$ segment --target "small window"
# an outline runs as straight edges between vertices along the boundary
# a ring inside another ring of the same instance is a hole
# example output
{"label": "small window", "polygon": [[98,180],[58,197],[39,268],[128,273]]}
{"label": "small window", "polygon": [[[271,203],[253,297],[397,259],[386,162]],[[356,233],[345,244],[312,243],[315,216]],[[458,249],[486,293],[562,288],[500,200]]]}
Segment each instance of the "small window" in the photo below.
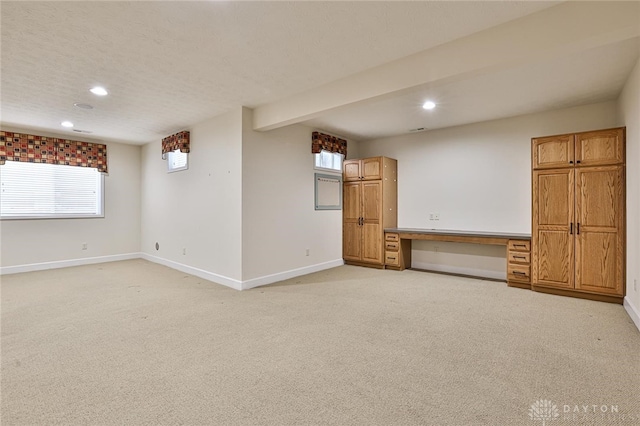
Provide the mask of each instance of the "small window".
{"label": "small window", "polygon": [[334,153],[322,150],[319,154],[314,154],[315,160],[315,169],[322,170],[337,172],[342,172],[343,155],[338,153]]}
{"label": "small window", "polygon": [[104,217],[103,202],[104,176],[94,168],[38,163],[7,161],[4,165],[0,166],[0,218],[5,219],[75,218],[90,217]]}
{"label": "small window", "polygon": [[167,164],[169,173],[188,169],[188,153],[183,153],[179,149],[167,153]]}

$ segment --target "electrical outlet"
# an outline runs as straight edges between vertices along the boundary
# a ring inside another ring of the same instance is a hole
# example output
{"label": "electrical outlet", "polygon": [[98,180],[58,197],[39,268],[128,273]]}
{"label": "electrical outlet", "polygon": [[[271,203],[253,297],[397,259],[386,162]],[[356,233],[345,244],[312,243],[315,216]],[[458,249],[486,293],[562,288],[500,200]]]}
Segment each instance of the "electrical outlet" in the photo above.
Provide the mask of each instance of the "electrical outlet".
{"label": "electrical outlet", "polygon": [[186,248],[183,248],[182,251],[182,255],[186,255]]}
{"label": "electrical outlet", "polygon": [[438,221],[440,219],[440,215],[439,213],[435,213],[434,216],[434,220]]}
{"label": "electrical outlet", "polygon": [[310,254],[310,249],[307,248],[306,251],[306,256],[309,256]]}
{"label": "electrical outlet", "polygon": [[434,250],[437,254],[439,252],[439,248],[440,247],[436,246],[435,245]]}
{"label": "electrical outlet", "polygon": [[429,215],[429,220],[434,220],[434,215],[435,214],[431,213]]}
{"label": "electrical outlet", "polygon": [[88,248],[88,244],[86,243],[82,243],[82,250],[87,250]]}

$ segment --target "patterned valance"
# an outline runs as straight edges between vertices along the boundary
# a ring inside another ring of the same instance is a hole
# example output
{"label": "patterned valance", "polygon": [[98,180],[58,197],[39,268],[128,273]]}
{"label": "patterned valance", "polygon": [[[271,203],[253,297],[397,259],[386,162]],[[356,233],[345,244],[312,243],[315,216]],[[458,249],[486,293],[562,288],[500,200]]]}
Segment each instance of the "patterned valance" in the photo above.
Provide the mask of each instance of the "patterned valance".
{"label": "patterned valance", "polygon": [[321,150],[342,154],[346,156],[347,152],[347,141],[330,135],[317,132],[312,132],[312,154],[320,153]]}
{"label": "patterned valance", "polygon": [[163,158],[166,153],[174,151],[179,149],[183,153],[190,153],[190,135],[189,131],[183,131],[162,139],[162,150]]}
{"label": "patterned valance", "polygon": [[0,165],[10,161],[55,164],[96,168],[100,172],[107,173],[107,145],[56,138],[10,132],[0,131]]}

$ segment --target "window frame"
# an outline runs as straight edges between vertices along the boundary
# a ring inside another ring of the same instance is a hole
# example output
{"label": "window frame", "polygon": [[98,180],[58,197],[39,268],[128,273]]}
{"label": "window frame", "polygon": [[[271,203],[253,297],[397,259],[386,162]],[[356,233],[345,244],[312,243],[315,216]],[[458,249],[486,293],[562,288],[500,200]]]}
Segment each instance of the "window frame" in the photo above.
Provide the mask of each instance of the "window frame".
{"label": "window frame", "polygon": [[[343,169],[343,164],[345,160],[345,155],[324,150],[322,150],[321,153],[314,153],[313,158],[314,170],[317,170],[325,172],[336,173],[342,173]],[[341,159],[340,162],[340,169],[327,168],[323,167],[317,165],[319,159],[322,153],[327,153],[333,155],[339,155]]]}
{"label": "window frame", "polygon": [[[99,172],[95,169],[99,176],[99,190],[100,192],[97,199],[99,214],[80,214],[66,213],[57,215],[48,213],[40,215],[4,216],[3,217],[0,211],[0,221],[19,220],[39,220],[72,219],[97,219],[105,217],[105,173]],[[54,167],[80,167],[78,166],[71,166],[59,165],[51,165]],[[41,164],[39,163],[14,162],[18,164]],[[10,162],[8,160],[5,165]],[[86,169],[93,169],[91,168],[83,168]]]}
{"label": "window frame", "polygon": [[[181,149],[175,149],[177,150],[167,152],[166,154],[167,168],[167,173],[172,173],[187,170],[189,169],[189,153],[183,153],[179,150]],[[186,160],[184,166],[182,166],[174,168],[171,167],[173,155],[177,153],[180,153],[185,155]]]}

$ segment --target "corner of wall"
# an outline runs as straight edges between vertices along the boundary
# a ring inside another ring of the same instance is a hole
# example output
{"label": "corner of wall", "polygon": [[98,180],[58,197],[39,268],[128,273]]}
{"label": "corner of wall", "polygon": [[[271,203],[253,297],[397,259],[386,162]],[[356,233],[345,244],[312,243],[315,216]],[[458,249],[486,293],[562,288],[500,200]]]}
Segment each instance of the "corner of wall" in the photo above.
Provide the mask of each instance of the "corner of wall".
{"label": "corner of wall", "polygon": [[624,302],[625,308],[640,331],[640,289],[638,285],[640,281],[640,265],[636,259],[640,259],[640,224],[634,219],[640,217],[640,58],[636,63],[625,84],[617,101],[618,124],[626,127],[626,169],[627,221],[626,294]]}
{"label": "corner of wall", "polygon": [[640,332],[640,310],[638,307],[634,306],[632,301],[628,297],[624,297],[623,306],[633,322]]}

